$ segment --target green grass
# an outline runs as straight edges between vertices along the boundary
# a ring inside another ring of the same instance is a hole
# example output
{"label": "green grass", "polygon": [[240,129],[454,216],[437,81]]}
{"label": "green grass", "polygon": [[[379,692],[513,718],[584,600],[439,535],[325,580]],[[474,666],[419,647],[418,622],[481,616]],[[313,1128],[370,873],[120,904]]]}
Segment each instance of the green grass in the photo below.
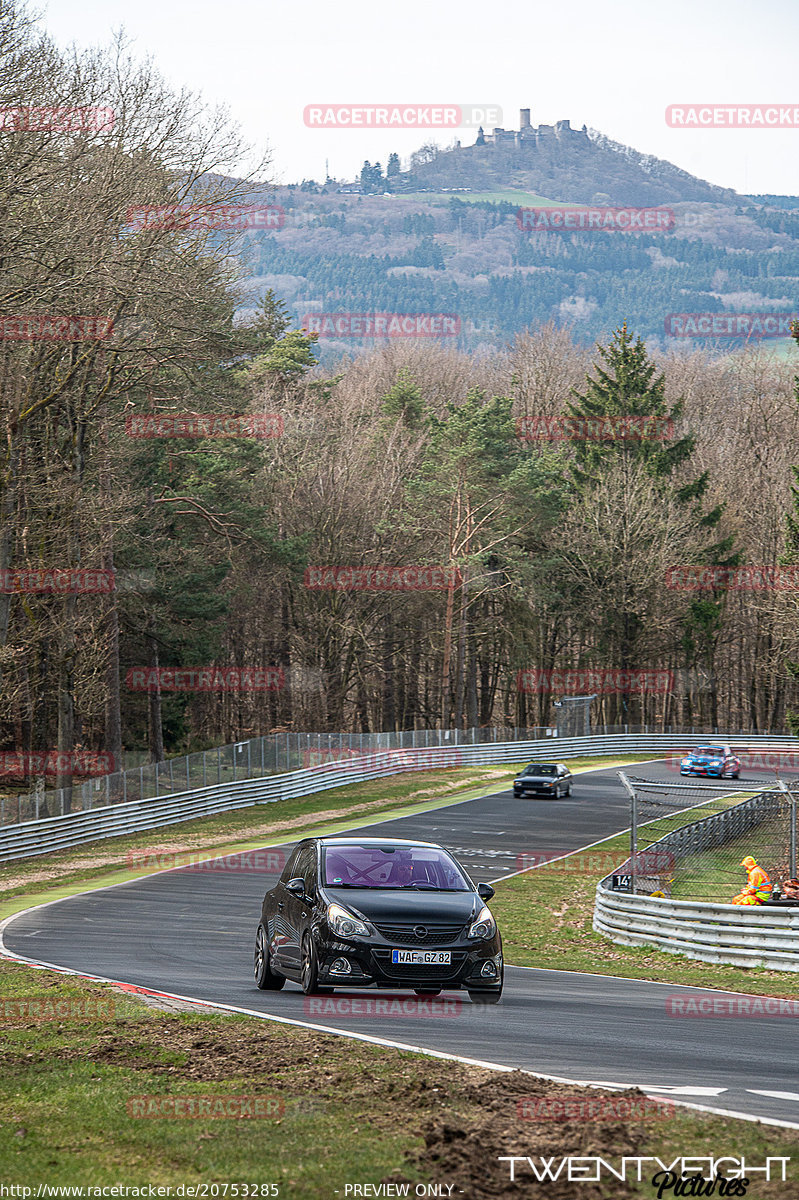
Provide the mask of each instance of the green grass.
{"label": "green grass", "polygon": [[[421,1182],[452,1185],[452,1195],[471,1198],[523,1194],[507,1183],[507,1168],[496,1162],[497,1154],[600,1155],[616,1162],[623,1154],[661,1157],[734,1155],[762,1165],[767,1155],[799,1158],[798,1133],[653,1104],[634,1091],[623,1094],[548,1082],[520,1072],[505,1074],[236,1015],[165,1014],[108,987],[0,962],[0,1014],[4,1016],[0,1056],[0,1156],[3,1184],[97,1187],[116,1185],[278,1184],[281,1200],[330,1200],[349,1183],[378,1185],[383,1180]],[[520,1118],[520,1103],[609,1106],[603,1119],[535,1120]],[[253,1119],[173,1116],[202,1100],[240,1105],[242,1100],[270,1115]],[[70,1016],[38,1023],[15,1016],[12,1004],[33,995],[71,1006]],[[638,1186],[609,1181],[589,1194],[596,1198],[653,1196],[648,1177]],[[796,1195],[793,1182],[758,1186],[757,1195],[782,1200]],[[616,1116],[619,1102],[633,1106],[633,1116]],[[103,1004],[103,1016],[85,1015]],[[486,1015],[501,1018],[501,1006]]]}
{"label": "green grass", "polygon": [[594,932],[592,924],[596,885],[610,871],[612,862],[622,863],[629,853],[629,836],[624,834],[603,841],[586,853],[572,855],[550,866],[538,867],[497,884],[491,906],[502,931],[506,961],[516,965],[625,977],[730,990],[759,995],[795,997],[799,991],[799,975],[789,972],[711,964],[648,947],[621,946]]}

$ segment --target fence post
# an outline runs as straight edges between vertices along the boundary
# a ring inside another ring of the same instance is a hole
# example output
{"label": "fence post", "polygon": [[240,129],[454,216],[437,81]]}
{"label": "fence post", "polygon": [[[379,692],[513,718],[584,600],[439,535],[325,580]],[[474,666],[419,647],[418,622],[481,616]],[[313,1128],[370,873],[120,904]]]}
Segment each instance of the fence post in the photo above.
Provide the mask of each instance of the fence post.
{"label": "fence post", "polygon": [[637,798],[635,789],[630,782],[623,771],[618,771],[617,774],[629,796],[631,801],[630,816],[630,856],[631,878],[631,894],[636,894],[636,870],[637,848]]}
{"label": "fence post", "polygon": [[221,747],[218,747],[217,750],[218,784],[221,784]]}
{"label": "fence post", "polygon": [[143,774],[143,764],[139,767],[140,781],[140,792],[139,799],[144,801]]}

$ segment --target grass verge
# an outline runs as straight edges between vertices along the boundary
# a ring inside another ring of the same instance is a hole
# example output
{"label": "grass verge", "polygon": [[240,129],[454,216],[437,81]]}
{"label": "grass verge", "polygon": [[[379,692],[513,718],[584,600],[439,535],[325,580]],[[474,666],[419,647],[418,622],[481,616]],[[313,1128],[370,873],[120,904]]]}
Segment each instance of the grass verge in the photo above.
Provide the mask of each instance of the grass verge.
{"label": "grass verge", "polygon": [[[348,1185],[408,1184],[410,1196],[421,1182],[445,1189],[431,1194],[483,1200],[527,1195],[569,1200],[576,1194],[574,1183],[512,1184],[499,1155],[602,1156],[617,1164],[621,1155],[656,1156],[668,1162],[679,1156],[734,1156],[761,1165],[767,1156],[799,1157],[799,1132],[699,1114],[645,1099],[640,1092],[618,1093],[551,1083],[520,1072],[500,1073],[241,1016],[158,1011],[111,988],[0,962],[0,1007],[4,1032],[0,1048],[0,1160],[5,1185],[104,1186],[275,1184],[281,1200],[336,1200]],[[580,1200],[654,1195],[648,1176],[639,1184],[580,1182]],[[795,1182],[758,1184],[757,1196],[784,1200],[795,1195]],[[207,1112],[262,1113],[260,1117],[189,1116]],[[38,1020],[31,1019],[33,999],[39,999]]]}
{"label": "grass verge", "polygon": [[[491,907],[501,928],[506,960],[516,965],[618,976],[791,998],[799,991],[799,975],[789,972],[706,963],[651,947],[626,947],[595,933],[592,926],[595,894],[598,881],[610,872],[612,863],[621,863],[629,853],[629,835],[624,834],[602,841],[589,850],[528,871],[499,883]],[[696,817],[683,813],[674,818],[676,824]]]}

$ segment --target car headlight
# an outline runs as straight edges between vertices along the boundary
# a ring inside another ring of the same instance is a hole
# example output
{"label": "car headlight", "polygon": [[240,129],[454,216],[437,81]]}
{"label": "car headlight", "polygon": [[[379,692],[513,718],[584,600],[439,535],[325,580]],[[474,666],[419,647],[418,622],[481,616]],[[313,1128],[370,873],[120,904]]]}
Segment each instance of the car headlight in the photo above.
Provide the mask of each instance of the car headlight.
{"label": "car headlight", "polygon": [[709,765],[714,766],[721,766],[722,764],[722,760],[718,759],[714,759],[709,761]]}
{"label": "car headlight", "polygon": [[370,931],[364,922],[349,912],[342,906],[336,903],[331,903],[327,909],[327,919],[334,934],[341,937],[364,936],[370,936]]}
{"label": "car headlight", "polygon": [[496,924],[492,915],[487,907],[484,905],[476,919],[469,928],[468,938],[489,938],[493,937],[496,931]]}
{"label": "car headlight", "polygon": [[684,757],[681,761],[681,765],[686,766],[692,765],[691,764],[691,759],[688,757]]}

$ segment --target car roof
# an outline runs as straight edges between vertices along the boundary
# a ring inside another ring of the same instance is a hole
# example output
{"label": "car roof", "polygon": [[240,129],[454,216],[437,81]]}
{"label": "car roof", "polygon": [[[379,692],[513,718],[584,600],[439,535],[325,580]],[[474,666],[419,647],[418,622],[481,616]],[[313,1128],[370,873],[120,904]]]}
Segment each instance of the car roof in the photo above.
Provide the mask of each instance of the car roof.
{"label": "car roof", "polygon": [[553,761],[542,762],[536,761],[527,764],[527,767],[560,766],[565,764],[557,762]]}

